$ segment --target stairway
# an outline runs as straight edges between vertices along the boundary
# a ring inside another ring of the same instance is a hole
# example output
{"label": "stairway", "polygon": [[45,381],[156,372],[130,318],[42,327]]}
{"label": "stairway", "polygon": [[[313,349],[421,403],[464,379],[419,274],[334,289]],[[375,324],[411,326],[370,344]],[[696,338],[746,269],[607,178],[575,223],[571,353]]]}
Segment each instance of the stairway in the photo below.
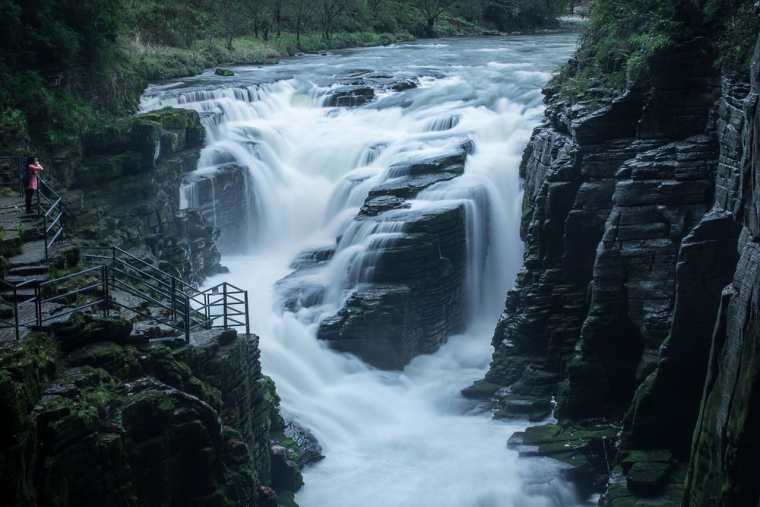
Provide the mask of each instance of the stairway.
{"label": "stairway", "polygon": [[[18,322],[25,322],[33,319],[35,315],[34,304],[29,302],[35,297],[35,286],[49,279],[49,267],[45,257],[45,240],[37,214],[29,215],[25,213],[23,200],[18,196],[6,192],[0,199],[0,226],[2,230],[2,243],[9,249],[20,244],[18,253],[7,258],[6,275],[0,288],[0,342],[16,339],[14,307],[18,308]],[[19,338],[23,338],[28,332],[28,328],[22,326],[19,330]]]}

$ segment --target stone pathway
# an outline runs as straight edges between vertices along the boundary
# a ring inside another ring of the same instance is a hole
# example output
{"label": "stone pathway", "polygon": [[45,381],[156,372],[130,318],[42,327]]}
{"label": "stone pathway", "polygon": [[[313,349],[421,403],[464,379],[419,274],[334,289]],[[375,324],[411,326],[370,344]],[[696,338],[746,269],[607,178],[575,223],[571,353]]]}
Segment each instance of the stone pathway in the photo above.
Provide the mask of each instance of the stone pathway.
{"label": "stone pathway", "polygon": [[[23,200],[19,194],[8,189],[0,189],[0,226],[2,233],[0,240],[4,251],[19,251],[7,259],[7,274],[0,289],[0,342],[17,339],[14,327],[14,304],[18,307],[19,333],[20,340],[29,333],[29,329],[25,324],[35,321],[35,304],[30,301],[35,295],[34,286],[48,279],[49,268],[45,260],[44,241],[40,230],[39,221],[36,214],[26,215]],[[14,291],[12,287],[22,285]]]}

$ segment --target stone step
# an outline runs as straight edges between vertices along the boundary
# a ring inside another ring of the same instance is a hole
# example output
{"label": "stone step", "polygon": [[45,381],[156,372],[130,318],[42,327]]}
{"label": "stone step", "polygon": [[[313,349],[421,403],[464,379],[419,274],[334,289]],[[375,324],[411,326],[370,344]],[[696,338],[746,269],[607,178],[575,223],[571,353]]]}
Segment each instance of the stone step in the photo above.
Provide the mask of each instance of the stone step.
{"label": "stone step", "polygon": [[0,292],[0,297],[4,300],[10,303],[27,301],[35,297],[36,293],[34,287],[23,287],[19,288],[15,291],[6,289]]}
{"label": "stone step", "polygon": [[49,266],[46,264],[32,264],[28,265],[14,266],[8,269],[7,275],[6,279],[13,277],[39,277],[44,275],[47,277],[49,270]]}
{"label": "stone step", "polygon": [[28,274],[19,274],[16,272],[5,277],[5,281],[10,284],[17,285],[21,283],[27,282],[33,285],[41,283],[47,281],[49,278],[48,268],[47,265],[44,265],[44,272]]}
{"label": "stone step", "polygon": [[28,241],[22,246],[20,254],[8,259],[8,264],[9,268],[23,267],[43,264],[45,259],[44,250],[44,240]]}

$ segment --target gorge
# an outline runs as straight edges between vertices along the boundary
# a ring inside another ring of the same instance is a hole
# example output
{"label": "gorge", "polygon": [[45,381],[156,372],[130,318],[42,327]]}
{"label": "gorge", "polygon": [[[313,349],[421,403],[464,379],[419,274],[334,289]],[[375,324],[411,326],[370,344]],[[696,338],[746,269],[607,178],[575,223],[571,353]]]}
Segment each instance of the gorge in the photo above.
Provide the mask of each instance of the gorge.
{"label": "gorge", "polygon": [[[0,497],[16,506],[401,507],[760,507],[752,460],[759,450],[760,210],[758,162],[760,118],[760,3],[748,0],[594,0],[584,26],[541,33],[412,39],[409,33],[357,35],[385,45],[297,54],[266,65],[232,64],[177,78],[225,58],[208,38],[207,54],[150,85],[136,78],[115,99],[140,110],[117,118],[100,117],[43,156],[45,182],[61,193],[36,206],[37,216],[22,213],[13,163],[31,149],[22,138],[0,162],[0,269],[0,416],[9,429],[0,432]],[[61,206],[62,241],[48,245],[49,206]],[[470,33],[452,6],[444,18],[448,33]],[[0,133],[17,117],[0,112]],[[324,48],[346,47],[327,33]],[[51,78],[57,97],[72,92]],[[114,91],[131,78],[113,74]],[[403,21],[393,2],[382,8]],[[275,35],[270,50],[290,35]],[[499,14],[485,9],[472,19]],[[552,0],[545,11],[566,7]]]}
{"label": "gorge", "polygon": [[[488,360],[490,331],[500,310],[499,296],[512,282],[522,252],[518,232],[520,188],[517,172],[521,151],[541,113],[540,87],[574,47],[575,34],[486,40],[451,39],[296,58],[270,68],[233,68],[235,77],[221,78],[208,74],[146,91],[142,108],[183,107],[200,111],[210,139],[183,190],[187,205],[200,208],[208,220],[218,225],[235,255],[222,258],[232,277],[252,290],[255,331],[261,336],[262,366],[276,383],[284,414],[310,429],[323,447],[325,459],[304,472],[305,486],[297,496],[300,505],[531,505],[576,504],[571,487],[560,480],[553,464],[522,464],[503,445],[521,423],[491,420],[489,413],[457,393],[481,375]],[[248,234],[240,234],[228,217],[248,217]],[[370,370],[362,361],[332,351],[350,351],[369,364],[396,371]],[[337,95],[347,107],[332,108]]]}

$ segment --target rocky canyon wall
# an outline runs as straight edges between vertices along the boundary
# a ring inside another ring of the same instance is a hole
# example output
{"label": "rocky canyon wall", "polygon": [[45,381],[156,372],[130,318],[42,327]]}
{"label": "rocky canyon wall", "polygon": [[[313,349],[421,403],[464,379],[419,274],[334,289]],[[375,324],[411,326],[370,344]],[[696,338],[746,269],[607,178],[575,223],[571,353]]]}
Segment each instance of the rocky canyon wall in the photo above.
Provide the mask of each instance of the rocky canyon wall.
{"label": "rocky canyon wall", "polygon": [[206,135],[197,112],[187,110],[166,108],[104,125],[83,135],[81,163],[66,176],[68,187],[64,195],[74,235],[87,245],[109,246],[113,245],[157,258],[161,268],[195,283],[222,270],[217,242],[220,233],[196,210],[180,210],[180,190],[184,175],[196,169]]}
{"label": "rocky canyon wall", "polygon": [[[757,452],[758,352],[760,333],[758,326],[758,175],[758,50],[752,65],[752,84],[733,76],[720,76],[714,67],[711,41],[698,38],[659,53],[651,63],[651,79],[606,103],[588,97],[584,105],[572,105],[548,88],[546,122],[536,129],[525,153],[521,169],[525,187],[522,233],[526,246],[523,269],[507,298],[505,310],[493,336],[494,356],[486,378],[465,391],[466,395],[492,399],[498,416],[542,419],[553,410],[565,428],[602,421],[619,424],[622,430],[606,460],[612,470],[605,505],[627,505],[631,495],[660,497],[663,505],[676,505],[683,493],[684,505],[757,505],[759,490],[750,478],[750,456]],[[687,462],[687,490],[682,493]],[[668,484],[679,483],[673,496]]]}
{"label": "rocky canyon wall", "polygon": [[220,332],[190,346],[178,339],[149,344],[130,337],[132,326],[125,321],[78,317],[17,344],[3,346],[0,352],[0,383],[6,428],[0,448],[0,491],[8,503],[19,506],[162,505],[250,506],[277,505],[276,498],[266,486],[271,478],[270,439],[279,420],[274,384],[260,373],[257,337],[237,336],[234,331]]}

